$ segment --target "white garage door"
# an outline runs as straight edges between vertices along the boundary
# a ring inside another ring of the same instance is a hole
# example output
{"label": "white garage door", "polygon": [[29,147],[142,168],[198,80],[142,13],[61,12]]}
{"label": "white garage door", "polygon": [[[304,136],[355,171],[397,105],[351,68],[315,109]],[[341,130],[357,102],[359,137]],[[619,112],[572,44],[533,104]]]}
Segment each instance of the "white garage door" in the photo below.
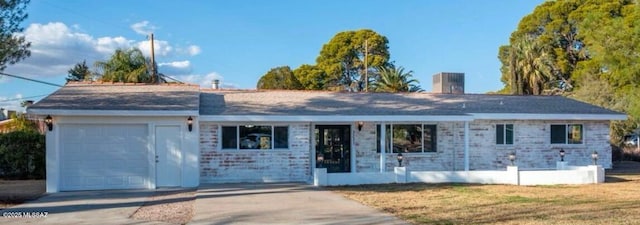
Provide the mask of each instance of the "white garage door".
{"label": "white garage door", "polygon": [[149,175],[147,125],[129,124],[106,125],[100,124],[81,124],[73,125],[63,123],[60,127],[60,172],[61,190],[89,190],[112,189],[125,189],[146,188]]}

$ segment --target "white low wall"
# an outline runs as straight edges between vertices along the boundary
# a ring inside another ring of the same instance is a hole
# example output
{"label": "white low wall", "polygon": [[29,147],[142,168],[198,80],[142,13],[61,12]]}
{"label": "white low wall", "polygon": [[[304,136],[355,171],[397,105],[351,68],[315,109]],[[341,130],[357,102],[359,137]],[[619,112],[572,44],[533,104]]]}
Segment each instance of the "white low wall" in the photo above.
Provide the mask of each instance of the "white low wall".
{"label": "white low wall", "polygon": [[492,184],[517,184],[517,170],[513,171],[440,171],[436,172],[432,171],[426,172],[410,172],[410,177],[408,182],[439,183],[469,183]]}
{"label": "white low wall", "polygon": [[604,183],[604,168],[600,166],[568,166],[564,165],[558,170],[534,170],[520,171],[516,166],[509,166],[505,171],[410,171],[404,167],[398,167],[394,168],[394,172],[387,172],[381,173],[377,172],[357,173],[327,173],[325,168],[319,168],[314,170],[314,185],[319,186],[353,185],[368,184],[403,183],[411,182],[434,183],[469,183],[492,184],[535,185],[578,184]]}

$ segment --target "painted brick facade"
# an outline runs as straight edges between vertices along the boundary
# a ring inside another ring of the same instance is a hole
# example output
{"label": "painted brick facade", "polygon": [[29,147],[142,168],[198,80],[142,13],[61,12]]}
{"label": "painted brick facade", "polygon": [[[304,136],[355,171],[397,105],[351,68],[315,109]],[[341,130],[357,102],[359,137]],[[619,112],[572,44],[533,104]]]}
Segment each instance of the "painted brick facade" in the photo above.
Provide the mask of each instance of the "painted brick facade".
{"label": "painted brick facade", "polygon": [[295,181],[306,182],[310,177],[310,167],[311,163],[309,157],[310,141],[309,124],[293,124],[289,125],[289,150],[221,150],[219,144],[220,142],[219,137],[220,125],[215,123],[200,122],[200,179],[201,183],[224,183],[247,182],[284,182]]}
{"label": "painted brick facade", "polygon": [[[469,123],[469,165],[471,170],[504,170],[510,163],[507,156],[511,152],[515,152],[517,157],[516,164],[522,169],[532,169],[555,168],[559,157],[558,153],[561,148],[566,151],[565,159],[569,165],[578,166],[588,165],[592,163],[590,156],[593,151],[598,151],[600,158],[598,162],[606,168],[611,168],[611,149],[608,143],[609,137],[609,121],[564,121],[516,120],[509,121],[477,120]],[[200,179],[202,183],[259,182],[296,181],[308,181],[311,177],[310,171],[313,166],[310,158],[311,136],[309,124],[289,124],[289,150],[221,150],[219,146],[220,124],[208,122],[200,122]],[[413,171],[457,171],[464,170],[464,122],[423,122],[437,125],[437,152],[409,153],[404,154],[403,165]],[[352,129],[356,172],[380,172],[380,155],[377,151],[376,122],[366,122],[361,130]],[[550,124],[583,124],[583,144],[550,144]],[[514,145],[496,145],[496,124],[514,124]],[[397,164],[396,153],[386,153],[385,170],[390,173]]]}
{"label": "painted brick facade", "polygon": [[[566,152],[565,160],[570,165],[580,166],[592,164],[591,153],[596,150],[599,154],[599,164],[606,168],[611,168],[611,149],[609,143],[609,121],[503,121],[479,120],[470,122],[469,137],[469,165],[471,170],[501,170],[510,164],[508,157],[509,152],[515,152],[517,157],[516,164],[521,168],[530,169],[555,168],[559,157],[559,151],[562,147]],[[441,122],[435,123],[423,122],[427,124],[437,124],[437,152],[431,153],[412,153],[404,154],[403,165],[415,171],[441,171],[464,170],[464,122]],[[355,131],[356,171],[361,172],[375,172],[380,170],[379,155],[376,150],[376,123],[366,123],[361,131]],[[550,144],[550,124],[583,124],[583,144]],[[496,124],[514,124],[514,145],[496,145]],[[386,153],[386,171],[393,171],[393,167],[398,166],[396,153],[390,154]]]}

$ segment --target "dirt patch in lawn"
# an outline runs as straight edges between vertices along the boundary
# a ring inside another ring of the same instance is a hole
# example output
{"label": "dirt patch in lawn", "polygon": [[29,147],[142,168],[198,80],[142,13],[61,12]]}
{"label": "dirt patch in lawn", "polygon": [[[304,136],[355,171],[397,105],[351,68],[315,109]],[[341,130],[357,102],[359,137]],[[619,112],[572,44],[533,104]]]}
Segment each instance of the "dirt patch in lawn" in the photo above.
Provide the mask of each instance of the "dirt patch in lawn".
{"label": "dirt patch in lawn", "polygon": [[177,190],[173,191],[163,190],[158,190],[150,199],[131,216],[131,218],[149,221],[159,221],[177,224],[185,224],[189,222],[193,216],[194,212],[195,190]]}
{"label": "dirt patch in lawn", "polygon": [[637,224],[640,219],[640,196],[637,192],[640,182],[640,175],[633,174],[629,175],[613,175],[608,178],[616,181],[602,184],[531,186],[456,184],[424,184],[420,183],[380,185],[369,185],[329,188],[332,190],[364,204],[395,215],[414,224]]}
{"label": "dirt patch in lawn", "polygon": [[0,210],[19,204],[29,200],[35,199],[41,196],[45,191],[45,180],[0,180]]}

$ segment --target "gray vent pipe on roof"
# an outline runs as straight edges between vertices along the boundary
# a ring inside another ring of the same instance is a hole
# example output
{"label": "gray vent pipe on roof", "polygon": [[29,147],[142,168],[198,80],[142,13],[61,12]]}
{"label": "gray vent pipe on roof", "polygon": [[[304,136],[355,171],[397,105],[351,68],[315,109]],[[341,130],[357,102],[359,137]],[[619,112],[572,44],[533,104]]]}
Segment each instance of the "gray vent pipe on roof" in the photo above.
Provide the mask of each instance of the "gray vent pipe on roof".
{"label": "gray vent pipe on roof", "polygon": [[220,81],[218,79],[214,79],[212,82],[212,88],[215,89],[219,89],[219,85]]}

